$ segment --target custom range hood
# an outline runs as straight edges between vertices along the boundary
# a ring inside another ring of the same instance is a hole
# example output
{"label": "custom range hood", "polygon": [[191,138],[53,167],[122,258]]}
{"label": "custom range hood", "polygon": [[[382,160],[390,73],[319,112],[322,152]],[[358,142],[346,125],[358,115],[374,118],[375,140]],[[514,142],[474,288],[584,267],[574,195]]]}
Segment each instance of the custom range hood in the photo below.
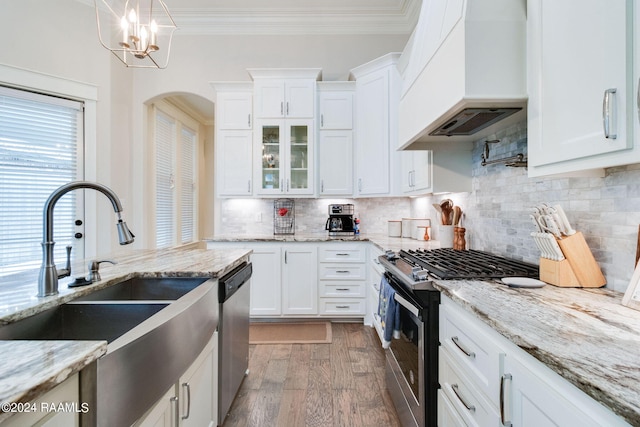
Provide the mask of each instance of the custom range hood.
{"label": "custom range hood", "polygon": [[433,0],[424,1],[418,23],[401,57],[399,69],[404,77],[398,119],[400,149],[429,149],[432,143],[475,141],[526,117],[526,0]]}

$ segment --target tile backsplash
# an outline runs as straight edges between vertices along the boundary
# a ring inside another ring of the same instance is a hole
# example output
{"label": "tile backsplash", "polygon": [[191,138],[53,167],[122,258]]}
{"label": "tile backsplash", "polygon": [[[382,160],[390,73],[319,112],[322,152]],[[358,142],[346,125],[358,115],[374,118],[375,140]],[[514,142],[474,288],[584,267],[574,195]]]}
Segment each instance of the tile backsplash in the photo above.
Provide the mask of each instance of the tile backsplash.
{"label": "tile backsplash", "polygon": [[530,234],[534,229],[528,217],[532,207],[543,202],[562,205],[573,227],[583,233],[592,252],[607,280],[607,287],[624,292],[628,286],[634,267],[640,215],[640,164],[605,169],[605,177],[598,178],[528,178],[526,168],[513,168],[500,164],[481,166],[481,157],[485,140],[498,139],[500,143],[491,145],[489,159],[497,159],[522,153],[526,154],[527,146],[526,120],[475,143],[473,147],[473,192],[419,198],[412,201],[412,211],[430,209],[430,215],[435,218],[435,210],[430,206],[448,196],[465,211],[463,226],[467,229],[469,247],[494,253],[538,264],[540,254]]}
{"label": "tile backsplash", "polygon": [[[400,197],[392,198],[336,199],[295,199],[295,233],[326,233],[325,224],[328,217],[328,204],[354,204],[355,216],[360,219],[360,230],[364,233],[387,233],[388,221],[408,217],[411,210],[410,198]],[[221,207],[221,235],[269,235],[274,233],[274,199],[220,199]]]}

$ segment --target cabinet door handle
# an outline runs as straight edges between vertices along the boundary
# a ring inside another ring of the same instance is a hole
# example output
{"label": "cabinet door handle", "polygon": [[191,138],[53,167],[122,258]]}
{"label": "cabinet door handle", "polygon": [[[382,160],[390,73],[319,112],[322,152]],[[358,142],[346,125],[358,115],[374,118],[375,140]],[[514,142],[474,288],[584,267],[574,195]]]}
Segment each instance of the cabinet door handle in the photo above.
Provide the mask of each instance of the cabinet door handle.
{"label": "cabinet door handle", "polygon": [[362,178],[358,178],[358,191],[361,192],[362,190]]}
{"label": "cabinet door handle", "polygon": [[290,181],[287,177],[286,182],[286,191],[289,192],[290,188]]}
{"label": "cabinet door handle", "polygon": [[281,102],[281,116],[284,116],[284,102]]}
{"label": "cabinet door handle", "polygon": [[183,383],[182,386],[184,390],[186,390],[186,396],[187,401],[186,410],[186,415],[182,416],[182,420],[185,420],[189,418],[190,414],[190,401],[191,403],[190,394],[190,384],[188,383]]}
{"label": "cabinet door handle", "polygon": [[604,132],[605,138],[612,139],[616,139],[617,137],[616,130],[617,126],[616,119],[616,111],[615,100],[614,96],[617,92],[616,88],[612,88],[605,90],[604,94],[603,103],[603,122]]}
{"label": "cabinet door handle", "polygon": [[288,117],[289,113],[289,103],[287,100],[286,105],[286,114]]}
{"label": "cabinet door handle", "polygon": [[475,412],[476,409],[474,405],[468,404],[461,394],[460,392],[457,384],[452,384],[451,387],[454,393],[458,399],[469,412]]}
{"label": "cabinet door handle", "polygon": [[248,193],[251,193],[251,181],[249,178],[248,183]]}
{"label": "cabinet door handle", "polygon": [[321,114],[320,118],[320,122],[321,128],[324,127],[324,123],[323,114]]}
{"label": "cabinet door handle", "polygon": [[174,396],[170,398],[171,412],[171,418],[173,421],[174,427],[178,427],[180,422],[179,409],[179,404],[178,406],[179,401],[178,397]]}
{"label": "cabinet door handle", "polygon": [[251,126],[251,114],[248,114],[248,128],[252,127]]}
{"label": "cabinet door handle", "polygon": [[280,188],[281,192],[284,192],[284,181],[282,178],[280,181]]}
{"label": "cabinet door handle", "polygon": [[325,192],[324,191],[324,181],[322,178],[321,183],[321,193]]}
{"label": "cabinet door handle", "polygon": [[505,409],[506,405],[505,404],[505,399],[506,393],[505,391],[506,381],[512,381],[512,375],[507,373],[501,376],[500,389],[500,414],[502,425],[505,427],[512,427],[512,422],[506,420]]}
{"label": "cabinet door handle", "polygon": [[284,261],[286,265],[287,263],[287,252],[285,249],[284,256]]}
{"label": "cabinet door handle", "polygon": [[454,344],[467,356],[471,358],[475,358],[475,353],[467,349],[461,344],[460,345],[459,339],[457,336],[453,336],[451,339]]}

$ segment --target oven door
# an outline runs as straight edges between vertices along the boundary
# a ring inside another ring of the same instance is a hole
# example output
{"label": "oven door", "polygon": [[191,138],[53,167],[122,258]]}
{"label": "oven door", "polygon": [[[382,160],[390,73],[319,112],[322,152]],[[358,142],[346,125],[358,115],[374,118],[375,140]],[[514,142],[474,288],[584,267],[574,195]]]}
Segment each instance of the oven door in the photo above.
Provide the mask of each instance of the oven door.
{"label": "oven door", "polygon": [[424,426],[425,409],[424,405],[425,401],[424,338],[424,324],[422,320],[422,314],[423,308],[407,294],[395,280],[391,277],[390,283],[396,292],[394,296],[400,310],[401,330],[401,335],[399,339],[392,339],[386,354],[387,364],[386,373],[387,385],[395,405],[400,419],[403,426]]}

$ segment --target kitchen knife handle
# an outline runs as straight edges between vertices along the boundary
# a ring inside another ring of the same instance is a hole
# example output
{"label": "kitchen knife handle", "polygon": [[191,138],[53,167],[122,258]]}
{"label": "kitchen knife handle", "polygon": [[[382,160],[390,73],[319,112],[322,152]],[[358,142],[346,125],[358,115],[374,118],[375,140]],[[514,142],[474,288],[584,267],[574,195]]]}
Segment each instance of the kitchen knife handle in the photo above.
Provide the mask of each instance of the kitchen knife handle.
{"label": "kitchen knife handle", "polygon": [[605,90],[604,94],[603,103],[603,122],[604,132],[605,138],[610,139],[617,139],[617,134],[615,133],[616,125],[616,112],[615,103],[612,99],[617,92],[616,88],[612,88]]}

